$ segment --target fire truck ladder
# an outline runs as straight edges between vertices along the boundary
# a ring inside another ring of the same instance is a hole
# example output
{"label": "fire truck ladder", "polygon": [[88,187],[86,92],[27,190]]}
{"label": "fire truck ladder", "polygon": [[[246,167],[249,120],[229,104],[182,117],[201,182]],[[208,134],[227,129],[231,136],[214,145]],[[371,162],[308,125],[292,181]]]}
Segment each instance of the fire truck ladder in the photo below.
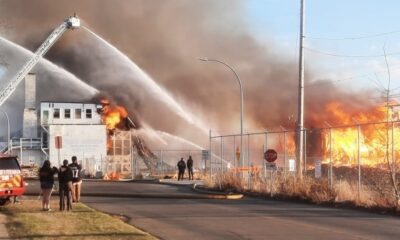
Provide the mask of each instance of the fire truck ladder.
{"label": "fire truck ladder", "polygon": [[14,77],[8,84],[7,86],[0,91],[0,106],[9,98],[16,89],[19,84],[32,69],[40,60],[43,56],[53,45],[61,36],[67,29],[74,29],[79,28],[80,24],[80,19],[75,15],[68,18],[52,32],[49,36],[41,45],[36,51],[33,56]]}

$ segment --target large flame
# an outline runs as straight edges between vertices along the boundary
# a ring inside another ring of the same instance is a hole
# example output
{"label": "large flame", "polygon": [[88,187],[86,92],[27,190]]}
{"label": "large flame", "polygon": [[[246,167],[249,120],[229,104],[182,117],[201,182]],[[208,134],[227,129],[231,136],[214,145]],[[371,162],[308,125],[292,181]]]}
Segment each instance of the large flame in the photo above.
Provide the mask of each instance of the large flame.
{"label": "large flame", "polygon": [[101,102],[103,106],[102,113],[102,120],[104,124],[106,124],[107,129],[109,130],[113,130],[117,127],[120,122],[128,117],[128,113],[126,109],[124,107],[116,105],[117,106],[111,106],[108,100],[102,100]]}
{"label": "large flame", "polygon": [[[361,112],[351,113],[345,112],[343,106],[339,103],[331,103],[326,106],[326,113],[335,122],[339,122],[346,126],[353,125],[352,127],[341,127],[329,129],[323,132],[323,150],[326,162],[330,161],[331,150],[330,147],[330,142],[332,142],[332,160],[334,165],[353,165],[358,164],[358,160],[363,165],[376,166],[386,164],[388,158],[391,163],[393,154],[398,155],[400,148],[400,142],[395,139],[400,136],[400,130],[396,127],[396,123],[392,124],[393,116],[393,106],[398,105],[396,103],[384,104],[376,107],[367,112]],[[377,123],[375,124],[362,124],[364,123]]]}

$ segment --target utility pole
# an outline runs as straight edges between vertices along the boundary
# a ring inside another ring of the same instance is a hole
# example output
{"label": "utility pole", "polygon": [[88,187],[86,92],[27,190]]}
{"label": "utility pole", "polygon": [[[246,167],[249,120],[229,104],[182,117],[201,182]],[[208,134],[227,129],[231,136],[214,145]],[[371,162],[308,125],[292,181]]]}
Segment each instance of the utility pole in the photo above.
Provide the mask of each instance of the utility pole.
{"label": "utility pole", "polygon": [[297,151],[298,162],[297,167],[298,176],[302,179],[303,173],[303,162],[304,155],[303,157],[304,143],[304,61],[303,44],[304,36],[305,14],[305,0],[301,0],[300,13],[300,25],[299,48],[299,76],[298,109],[298,118]]}

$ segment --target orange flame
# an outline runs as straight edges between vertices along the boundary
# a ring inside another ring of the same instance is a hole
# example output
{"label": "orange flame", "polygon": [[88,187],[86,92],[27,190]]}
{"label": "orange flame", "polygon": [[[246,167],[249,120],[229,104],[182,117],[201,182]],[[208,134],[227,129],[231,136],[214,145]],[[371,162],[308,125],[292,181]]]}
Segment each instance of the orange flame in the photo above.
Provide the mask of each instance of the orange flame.
{"label": "orange flame", "polygon": [[105,123],[108,130],[114,130],[120,122],[124,119],[128,117],[128,113],[127,111],[124,107],[120,106],[112,106],[110,105],[108,100],[102,100],[103,107],[102,118],[103,123]]}
{"label": "orange flame", "polygon": [[[359,123],[380,122],[380,124],[359,125],[359,127],[334,128],[323,133],[325,162],[330,161],[330,141],[332,141],[332,160],[334,165],[353,165],[358,164],[359,158],[363,165],[376,166],[381,165],[387,162],[386,157],[391,161],[393,154],[398,155],[400,152],[400,141],[395,141],[400,135],[400,130],[395,124],[393,130],[391,121],[393,118],[393,108],[389,107],[385,104],[376,107],[367,112],[348,113],[343,110],[343,106],[339,103],[331,103],[326,106],[326,111],[333,121],[342,123],[344,125],[356,125]],[[392,133],[394,137],[392,142]],[[390,122],[386,123],[387,119]],[[392,103],[391,105],[396,105]]]}

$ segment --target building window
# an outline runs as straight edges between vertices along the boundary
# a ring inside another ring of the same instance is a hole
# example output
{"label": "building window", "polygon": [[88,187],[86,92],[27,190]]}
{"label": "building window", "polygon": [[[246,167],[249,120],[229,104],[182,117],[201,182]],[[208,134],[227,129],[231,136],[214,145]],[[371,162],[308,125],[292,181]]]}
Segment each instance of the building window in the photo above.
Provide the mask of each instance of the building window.
{"label": "building window", "polygon": [[43,110],[42,118],[42,122],[45,124],[49,123],[48,122],[49,116],[49,111],[47,110]]}
{"label": "building window", "polygon": [[54,108],[53,117],[55,119],[59,119],[60,117],[60,109],[58,108]]}
{"label": "building window", "polygon": [[64,112],[64,118],[66,119],[70,119],[71,117],[71,110],[69,109],[65,109]]}
{"label": "building window", "polygon": [[92,117],[92,109],[86,109],[86,117],[87,119],[91,119]]}
{"label": "building window", "polygon": [[81,114],[82,110],[80,109],[75,109],[75,119],[81,119]]}

